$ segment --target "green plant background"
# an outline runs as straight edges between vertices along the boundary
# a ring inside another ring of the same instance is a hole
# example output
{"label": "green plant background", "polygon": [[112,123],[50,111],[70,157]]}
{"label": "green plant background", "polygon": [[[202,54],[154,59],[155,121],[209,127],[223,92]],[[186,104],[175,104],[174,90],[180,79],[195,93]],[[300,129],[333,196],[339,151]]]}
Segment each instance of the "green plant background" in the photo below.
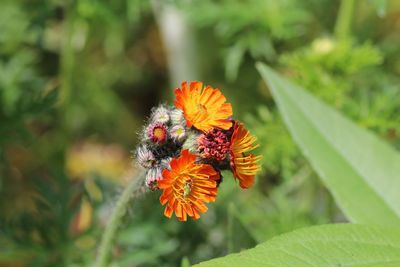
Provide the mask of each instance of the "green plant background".
{"label": "green plant background", "polygon": [[[277,1],[267,0],[123,1],[69,0],[1,0],[0,5],[0,266],[90,266],[94,260],[99,240],[113,206],[126,183],[136,175],[138,169],[130,163],[130,152],[138,141],[137,135],[152,106],[172,99],[172,89],[180,85],[172,74],[179,62],[185,63],[187,73],[178,71],[180,80],[195,79],[220,88],[233,105],[235,117],[243,121],[258,138],[260,145],[258,152],[263,155],[262,170],[253,189],[242,191],[228,173],[220,189],[218,200],[199,221],[182,223],[162,217],[163,210],[158,201],[159,192],[145,195],[130,206],[113,248],[110,266],[176,266],[204,261],[252,247],[276,235],[307,226],[348,221],[291,138],[268,88],[254,67],[256,61],[263,61],[344,114],[361,127],[372,131],[396,150],[400,149],[400,3],[396,1],[352,1],[354,6],[346,6],[335,0]],[[165,36],[165,18],[172,15],[175,19],[172,27],[185,27],[185,34],[173,36],[172,40],[186,48],[171,57],[170,43]]]}

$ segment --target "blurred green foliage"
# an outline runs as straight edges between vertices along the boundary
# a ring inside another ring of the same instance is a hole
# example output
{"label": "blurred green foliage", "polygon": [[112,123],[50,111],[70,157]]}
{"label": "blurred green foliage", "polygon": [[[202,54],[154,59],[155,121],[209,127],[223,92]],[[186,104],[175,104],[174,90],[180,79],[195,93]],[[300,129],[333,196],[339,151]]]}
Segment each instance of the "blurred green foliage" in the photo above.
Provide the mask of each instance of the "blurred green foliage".
{"label": "blurred green foliage", "polygon": [[[138,0],[109,2],[90,0],[61,1],[3,0],[0,4],[0,266],[89,266],[95,257],[99,238],[125,177],[133,177],[136,170],[129,165],[129,152],[134,146],[143,121],[152,106],[166,99],[176,85],[168,85],[166,54],[155,16],[159,16],[150,2]],[[164,218],[157,193],[149,194],[133,204],[119,235],[113,254],[113,266],[182,266],[245,249],[277,234],[308,225],[345,220],[292,141],[272,100],[269,90],[262,84],[253,64],[258,60],[266,61],[295,81],[343,112],[361,126],[372,130],[396,148],[400,149],[400,74],[400,37],[399,33],[400,5],[397,1],[356,1],[349,39],[339,39],[334,33],[339,4],[337,0],[276,1],[254,0],[187,1],[178,0],[165,2],[178,11],[195,36],[199,68],[198,79],[221,88],[233,105],[236,118],[242,119],[259,139],[259,153],[263,155],[263,171],[253,189],[241,192],[228,174],[216,202],[200,221],[183,223]]]}

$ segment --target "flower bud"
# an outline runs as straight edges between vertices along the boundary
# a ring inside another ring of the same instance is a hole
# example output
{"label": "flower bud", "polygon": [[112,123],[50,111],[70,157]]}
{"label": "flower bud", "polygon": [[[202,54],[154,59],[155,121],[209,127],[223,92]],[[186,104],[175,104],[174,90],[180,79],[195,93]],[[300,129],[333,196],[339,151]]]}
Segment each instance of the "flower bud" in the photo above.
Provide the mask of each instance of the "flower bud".
{"label": "flower bud", "polygon": [[186,138],[186,130],[184,126],[180,125],[174,125],[170,130],[170,135],[173,140],[178,143],[182,143]]}
{"label": "flower bud", "polygon": [[151,120],[156,123],[163,123],[165,124],[169,122],[170,121],[170,117],[169,112],[167,108],[161,105],[154,110],[152,114]]}
{"label": "flower bud", "polygon": [[197,132],[193,131],[187,131],[187,137],[182,147],[183,149],[187,149],[191,152],[196,154],[198,151],[198,147],[197,140],[199,135]]}
{"label": "flower bud", "polygon": [[147,169],[152,167],[155,165],[156,161],[154,154],[144,145],[140,146],[139,146],[136,151],[136,157],[137,161],[142,167],[147,168]]}
{"label": "flower bud", "polygon": [[147,173],[145,182],[147,187],[151,190],[153,191],[157,189],[158,189],[157,181],[162,180],[162,168],[158,167],[154,167],[156,168],[151,168]]}
{"label": "flower bud", "polygon": [[160,163],[160,167],[163,169],[170,169],[170,163],[172,159],[171,157],[167,157],[167,158],[162,159]]}
{"label": "flower bud", "polygon": [[184,117],[182,110],[174,108],[170,113],[171,123],[174,125],[180,125],[184,126],[186,125],[186,121]]}

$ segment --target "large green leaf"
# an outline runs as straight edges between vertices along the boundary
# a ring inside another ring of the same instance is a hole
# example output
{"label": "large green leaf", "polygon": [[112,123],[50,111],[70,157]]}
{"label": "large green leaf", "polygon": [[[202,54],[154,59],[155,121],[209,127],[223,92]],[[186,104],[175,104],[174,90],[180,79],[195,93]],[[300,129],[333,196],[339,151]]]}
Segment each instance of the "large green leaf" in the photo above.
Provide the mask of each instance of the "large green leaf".
{"label": "large green leaf", "polygon": [[275,267],[282,266],[287,267],[316,266],[320,267],[325,266],[348,266],[359,267],[400,266],[400,230],[396,230],[374,226],[345,224],[332,225],[316,226],[299,230],[276,237],[252,249],[239,253],[201,263],[194,266],[203,267],[213,266],[224,267],[241,267],[245,266],[250,267],[266,267],[271,266]]}
{"label": "large green leaf", "polygon": [[359,127],[333,109],[311,95],[303,89],[296,86],[286,80],[262,63],[258,63],[257,67],[263,78],[270,88],[287,125],[294,139],[333,195],[338,204],[349,219],[353,222],[394,226],[400,225],[400,154],[388,145],[366,130]]}

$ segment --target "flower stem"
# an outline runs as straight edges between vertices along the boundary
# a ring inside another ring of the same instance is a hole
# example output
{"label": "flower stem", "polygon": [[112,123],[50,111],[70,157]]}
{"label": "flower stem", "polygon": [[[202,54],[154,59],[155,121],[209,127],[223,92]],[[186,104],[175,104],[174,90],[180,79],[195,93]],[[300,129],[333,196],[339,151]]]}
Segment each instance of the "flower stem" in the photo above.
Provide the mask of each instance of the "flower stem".
{"label": "flower stem", "polygon": [[96,260],[95,267],[104,267],[108,266],[108,261],[110,252],[112,248],[114,239],[118,229],[125,214],[129,203],[132,199],[137,197],[141,195],[145,192],[143,185],[143,175],[139,175],[139,177],[135,179],[132,179],[119,198],[115,207],[112,213],[109,221],[102,236]]}
{"label": "flower stem", "polygon": [[341,0],[341,2],[336,22],[335,27],[335,36],[337,40],[342,41],[350,37],[351,31],[351,25],[353,14],[355,4],[355,0]]}

